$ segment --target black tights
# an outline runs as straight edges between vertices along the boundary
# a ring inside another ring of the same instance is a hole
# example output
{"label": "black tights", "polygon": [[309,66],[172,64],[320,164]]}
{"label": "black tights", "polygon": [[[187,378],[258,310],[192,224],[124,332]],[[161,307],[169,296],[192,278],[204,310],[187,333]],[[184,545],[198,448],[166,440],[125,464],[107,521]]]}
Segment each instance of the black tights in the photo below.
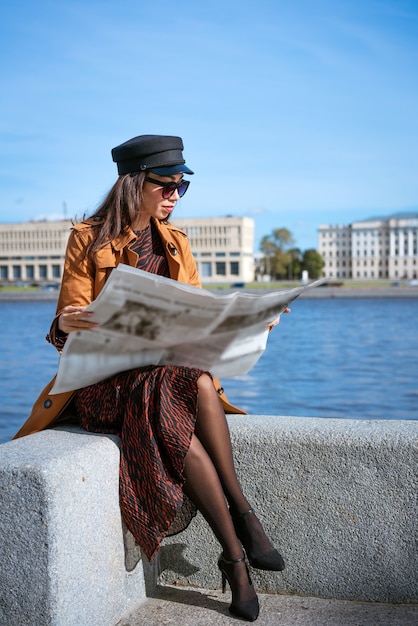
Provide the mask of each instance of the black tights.
{"label": "black tights", "polygon": [[[185,479],[184,492],[192,500],[209,524],[222,547],[225,558],[229,560],[240,559],[243,555],[242,547],[236,535],[227,501],[233,510],[242,513],[250,510],[250,505],[243,494],[236,475],[228,426],[222,406],[211,379],[205,374],[198,379],[198,413],[195,430],[185,461]],[[255,592],[248,587],[248,579],[244,564],[236,575],[242,578],[242,599],[247,599]],[[260,538],[262,551],[271,546],[260,527]]]}

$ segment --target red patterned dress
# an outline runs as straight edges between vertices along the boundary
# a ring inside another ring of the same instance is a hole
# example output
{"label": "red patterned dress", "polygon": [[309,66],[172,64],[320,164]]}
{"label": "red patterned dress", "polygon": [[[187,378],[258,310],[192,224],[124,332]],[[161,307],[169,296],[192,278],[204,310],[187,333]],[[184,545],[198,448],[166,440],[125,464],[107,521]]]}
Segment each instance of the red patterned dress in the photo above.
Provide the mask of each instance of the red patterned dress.
{"label": "red patterned dress", "polygon": [[[194,430],[197,412],[197,380],[204,372],[198,369],[178,366],[151,366],[121,373],[106,380],[79,390],[76,394],[75,401],[82,427],[91,432],[115,434],[121,438],[119,487],[121,513],[126,525],[148,558],[153,560],[164,537],[175,534],[185,529],[196,513],[196,508],[183,492],[182,487],[185,481],[183,473],[185,459]],[[137,232],[137,241],[130,247],[140,256],[137,267],[143,270],[169,277],[168,264],[160,237],[151,224],[146,230]]]}

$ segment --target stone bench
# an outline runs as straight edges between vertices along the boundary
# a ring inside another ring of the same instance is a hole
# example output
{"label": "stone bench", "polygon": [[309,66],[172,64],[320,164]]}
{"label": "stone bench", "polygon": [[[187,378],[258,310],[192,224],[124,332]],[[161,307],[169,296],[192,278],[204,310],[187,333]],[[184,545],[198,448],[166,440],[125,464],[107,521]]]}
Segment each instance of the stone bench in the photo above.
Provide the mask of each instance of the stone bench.
{"label": "stone bench", "polygon": [[126,552],[118,500],[118,482],[119,450],[117,437],[90,434],[73,427],[66,429],[61,427],[19,439],[0,446],[0,481],[1,503],[0,529],[1,559],[0,588],[0,624],[11,626],[114,626],[123,612],[145,597],[145,583],[142,562],[128,572],[124,563],[133,555]]}
{"label": "stone bench", "polygon": [[[252,572],[253,580],[259,592],[398,603],[418,602],[416,541],[417,445],[418,423],[410,421],[370,421],[264,416],[228,416],[238,473],[246,494],[272,538],[286,558],[287,566],[283,573]],[[60,427],[0,445],[0,485],[1,503],[0,526],[0,623],[9,626],[114,626],[125,612],[145,599],[156,583],[156,567],[161,571],[161,582],[219,589],[220,579],[216,564],[220,548],[200,515],[183,534],[166,539],[155,568],[146,567],[122,526],[118,503],[119,440],[115,437],[89,434],[74,427]]]}

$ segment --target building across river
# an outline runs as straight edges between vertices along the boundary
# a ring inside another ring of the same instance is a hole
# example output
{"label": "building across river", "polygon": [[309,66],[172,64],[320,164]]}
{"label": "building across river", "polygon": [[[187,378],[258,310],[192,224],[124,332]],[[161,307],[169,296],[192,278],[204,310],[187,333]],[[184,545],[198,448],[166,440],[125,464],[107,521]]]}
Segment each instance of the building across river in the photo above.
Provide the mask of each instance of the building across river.
{"label": "building across river", "polygon": [[[68,219],[55,221],[34,221],[10,224],[0,224],[0,284],[44,284],[61,281],[63,271],[66,246],[73,221]],[[206,283],[239,282],[254,281],[254,220],[247,217],[236,217],[175,219],[171,222],[187,233],[202,281]]]}
{"label": "building across river", "polygon": [[418,212],[392,214],[386,217],[378,217],[355,222],[349,225],[319,225],[318,251],[325,262],[323,270],[325,276],[332,278],[373,279],[417,279],[418,269]]}
{"label": "building across river", "polygon": [[[322,273],[330,278],[361,280],[380,279],[399,280],[403,279],[414,280],[418,279],[418,212],[401,213],[354,222],[348,225],[335,224],[318,226],[318,251],[326,263]],[[236,284],[253,282],[255,275],[254,238],[254,219],[247,217],[175,218],[172,223],[187,233],[202,282],[207,284],[222,283]],[[71,219],[52,221],[34,221],[10,224],[0,224],[0,284],[37,284],[60,283],[63,271],[65,251],[72,224]]]}

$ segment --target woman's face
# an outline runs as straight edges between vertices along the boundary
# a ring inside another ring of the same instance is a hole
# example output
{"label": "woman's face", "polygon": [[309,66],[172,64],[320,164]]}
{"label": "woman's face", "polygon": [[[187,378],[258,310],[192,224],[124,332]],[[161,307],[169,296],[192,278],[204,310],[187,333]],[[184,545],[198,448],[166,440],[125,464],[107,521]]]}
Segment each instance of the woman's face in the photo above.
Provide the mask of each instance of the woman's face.
{"label": "woman's face", "polygon": [[[145,219],[149,222],[151,217],[155,218],[159,220],[164,220],[168,218],[172,212],[179,198],[177,188],[169,199],[162,198],[162,187],[150,182],[146,181],[143,186],[142,199],[139,218],[142,223]],[[179,183],[184,178],[182,173],[170,176],[160,176],[150,172],[149,177],[155,180],[161,181],[162,183],[169,182]]]}

